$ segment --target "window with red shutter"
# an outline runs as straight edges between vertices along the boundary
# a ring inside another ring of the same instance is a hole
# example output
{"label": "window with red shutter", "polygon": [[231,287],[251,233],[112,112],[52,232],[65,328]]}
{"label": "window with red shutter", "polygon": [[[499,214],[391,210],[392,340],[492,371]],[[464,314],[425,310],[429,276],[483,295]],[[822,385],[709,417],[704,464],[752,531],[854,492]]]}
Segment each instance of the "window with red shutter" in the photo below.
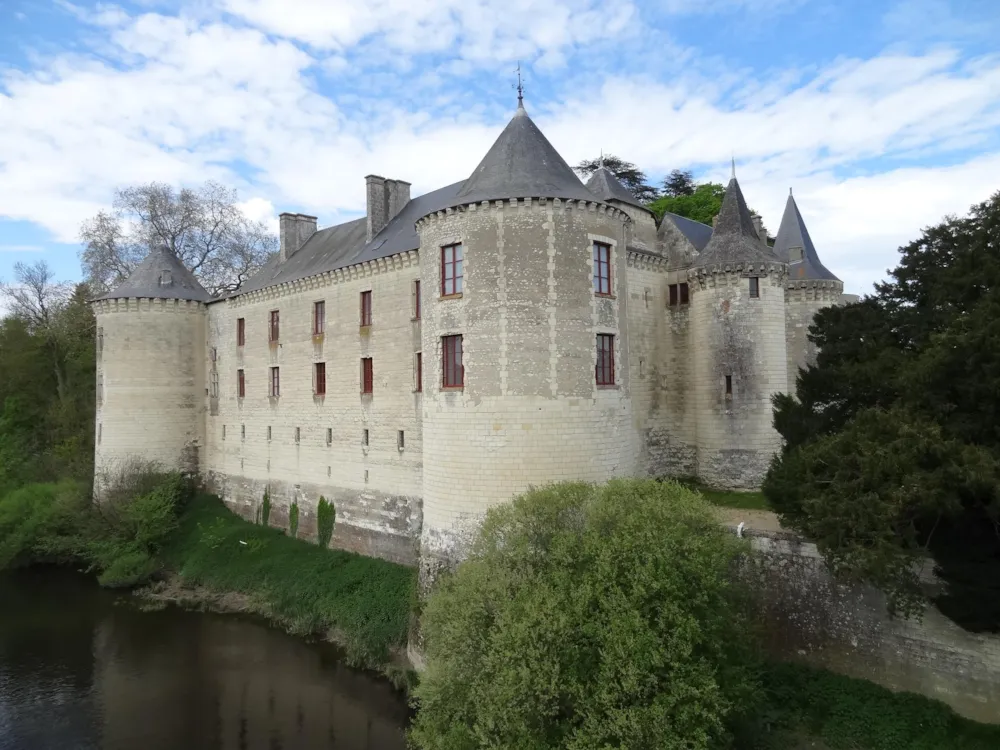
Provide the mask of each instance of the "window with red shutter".
{"label": "window with red shutter", "polygon": [[442,387],[447,388],[459,388],[464,387],[463,344],[463,335],[442,336]]}
{"label": "window with red shutter", "polygon": [[371,394],[373,391],[373,362],[372,358],[364,358],[361,360],[362,366],[362,394]]}
{"label": "window with red shutter", "polygon": [[243,369],[239,369],[237,372],[237,392],[238,398],[245,398],[245,373]]}
{"label": "window with red shutter", "polygon": [[611,292],[610,245],[595,242],[593,246],[593,282],[595,294],[601,295],[610,296]]}
{"label": "window with red shutter", "polygon": [[362,327],[371,325],[372,321],[372,291],[365,291],[361,293],[360,320],[360,324]]}
{"label": "window with red shutter", "polygon": [[314,303],[313,320],[313,335],[322,335],[325,331],[325,301],[318,301]]}
{"label": "window with red shutter", "polygon": [[614,358],[614,336],[609,334],[597,334],[596,364],[595,368],[596,384],[600,386],[611,386],[615,384]]}
{"label": "window with red shutter", "polygon": [[245,319],[240,317],[237,321],[237,346],[241,347],[245,345]]}
{"label": "window with red shutter", "polygon": [[421,299],[420,295],[421,289],[421,284],[419,280],[414,280],[414,320],[421,320]]}
{"label": "window with red shutter", "polygon": [[277,342],[279,339],[279,310],[271,310],[269,316],[269,342]]}
{"label": "window with red shutter", "polygon": [[422,391],[422,353],[418,351],[415,355],[415,389],[418,393]]}
{"label": "window with red shutter", "polygon": [[276,398],[280,396],[280,382],[279,367],[270,367],[270,384],[269,393],[270,397]]}
{"label": "window with red shutter", "polygon": [[325,366],[324,362],[314,363],[314,391],[315,395],[325,395],[326,389]]}
{"label": "window with red shutter", "polygon": [[460,244],[443,247],[441,252],[442,276],[442,283],[441,296],[447,296],[463,294],[463,248]]}

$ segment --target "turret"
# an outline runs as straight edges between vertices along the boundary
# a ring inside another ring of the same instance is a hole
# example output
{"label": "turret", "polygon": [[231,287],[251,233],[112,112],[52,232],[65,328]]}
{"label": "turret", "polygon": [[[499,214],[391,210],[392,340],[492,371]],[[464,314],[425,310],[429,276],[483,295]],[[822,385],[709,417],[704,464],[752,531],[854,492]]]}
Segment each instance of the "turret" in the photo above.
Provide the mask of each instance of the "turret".
{"label": "turret", "polygon": [[630,234],[628,244],[642,250],[652,252],[656,250],[656,225],[654,213],[648,208],[627,189],[608,168],[601,164],[586,183],[586,187],[599,200],[620,209],[630,217]]}
{"label": "turret", "polygon": [[694,400],[698,473],[702,479],[716,486],[734,488],[758,488],[774,453],[780,448],[780,438],[772,424],[772,394],[786,391],[784,289],[787,267],[760,239],[734,174],[728,185],[712,236],[690,270],[692,335],[697,345],[694,351],[692,396]]}
{"label": "turret", "polygon": [[99,495],[108,478],[133,458],[155,462],[164,469],[197,472],[204,440],[204,417],[206,386],[205,304],[211,297],[169,248],[162,246],[152,250],[123,284],[93,301],[97,327],[97,402],[95,448],[95,490]]}
{"label": "turret", "polygon": [[590,193],[521,107],[448,207],[418,220],[422,282],[423,452],[422,582],[427,585],[437,564],[461,558],[465,532],[474,527],[487,509],[530,487],[559,479],[598,481],[629,473],[635,460],[629,434],[629,385],[625,282],[627,214]]}
{"label": "turret", "polygon": [[789,391],[794,391],[799,370],[816,362],[817,347],[808,339],[808,329],[818,311],[823,308],[843,302],[843,283],[822,264],[790,189],[774,248],[775,255],[788,263],[789,272],[785,290],[786,303],[787,373],[787,383]]}

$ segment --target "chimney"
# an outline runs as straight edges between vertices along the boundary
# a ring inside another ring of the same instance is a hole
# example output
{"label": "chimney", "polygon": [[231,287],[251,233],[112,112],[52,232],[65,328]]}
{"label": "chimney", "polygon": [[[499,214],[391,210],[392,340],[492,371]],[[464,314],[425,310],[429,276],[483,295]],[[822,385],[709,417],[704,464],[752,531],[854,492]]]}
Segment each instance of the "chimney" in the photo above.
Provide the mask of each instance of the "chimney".
{"label": "chimney", "polygon": [[367,241],[370,242],[385,226],[388,222],[388,192],[385,178],[375,175],[367,175],[366,180],[367,235]]}
{"label": "chimney", "polygon": [[385,182],[388,195],[388,204],[387,223],[397,216],[410,200],[410,183],[400,180],[388,180]]}
{"label": "chimney", "polygon": [[762,222],[762,217],[753,214],[752,219],[754,227],[759,239],[763,245],[767,246],[767,231]]}
{"label": "chimney", "polygon": [[308,215],[291,213],[281,213],[279,217],[279,236],[280,246],[279,255],[280,262],[284,262],[297,252],[316,231],[317,227],[317,217]]}

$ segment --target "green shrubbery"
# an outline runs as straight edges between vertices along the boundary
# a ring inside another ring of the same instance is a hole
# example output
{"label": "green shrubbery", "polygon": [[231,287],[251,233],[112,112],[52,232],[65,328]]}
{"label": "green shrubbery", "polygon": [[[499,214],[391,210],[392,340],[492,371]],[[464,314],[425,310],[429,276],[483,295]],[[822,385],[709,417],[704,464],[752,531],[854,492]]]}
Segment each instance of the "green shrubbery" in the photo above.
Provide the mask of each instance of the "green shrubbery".
{"label": "green shrubbery", "polygon": [[423,750],[471,750],[477,748],[711,748],[726,743],[731,719],[749,709],[755,696],[754,657],[744,599],[730,576],[737,557],[746,550],[743,542],[721,528],[706,501],[675,482],[613,481],[601,487],[571,482],[538,489],[489,511],[466,561],[441,579],[425,603],[422,622],[428,667],[415,691],[419,707],[411,739]]}
{"label": "green shrubbery", "polygon": [[299,521],[299,507],[296,501],[293,501],[289,510],[289,536],[293,538],[297,538],[297,533]]}
{"label": "green shrubbery", "polygon": [[321,496],[318,503],[317,512],[317,525],[318,543],[323,548],[328,548],[334,529],[336,513],[334,505]]}
{"label": "green shrubbery", "polygon": [[194,499],[181,519],[181,524],[162,554],[165,561],[187,583],[220,592],[235,592],[247,595],[251,609],[278,622],[294,633],[329,633],[345,647],[349,662],[371,666],[382,666],[392,649],[405,647],[411,597],[417,580],[413,569],[347,552],[327,549],[286,535],[283,530],[250,523],[230,512],[217,498],[202,494]]}

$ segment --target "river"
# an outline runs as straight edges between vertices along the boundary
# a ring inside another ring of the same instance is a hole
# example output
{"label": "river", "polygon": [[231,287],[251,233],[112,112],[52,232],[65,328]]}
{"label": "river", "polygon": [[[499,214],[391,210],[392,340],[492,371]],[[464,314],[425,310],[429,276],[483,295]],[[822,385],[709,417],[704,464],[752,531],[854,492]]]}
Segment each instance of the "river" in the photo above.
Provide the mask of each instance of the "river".
{"label": "river", "polygon": [[174,607],[152,612],[141,611],[134,597],[102,590],[90,579],[66,571],[38,570],[0,574],[0,750],[283,750],[323,748],[342,750],[403,750],[408,712],[404,697],[383,680],[345,667],[332,646],[307,642],[243,617],[187,612]]}

